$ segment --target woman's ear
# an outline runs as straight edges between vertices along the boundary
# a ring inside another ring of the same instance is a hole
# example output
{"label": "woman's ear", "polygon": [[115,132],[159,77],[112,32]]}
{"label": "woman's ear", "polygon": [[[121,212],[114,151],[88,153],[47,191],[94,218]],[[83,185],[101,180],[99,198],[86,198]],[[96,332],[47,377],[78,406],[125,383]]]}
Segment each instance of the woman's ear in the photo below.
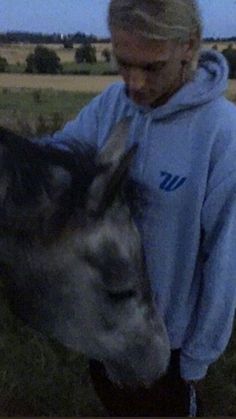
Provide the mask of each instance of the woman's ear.
{"label": "woman's ear", "polygon": [[188,42],[184,43],[182,46],[182,61],[185,61],[186,63],[186,64],[191,62],[194,58],[196,54],[196,52],[199,48],[199,38],[197,34],[198,33],[192,33],[189,38]]}

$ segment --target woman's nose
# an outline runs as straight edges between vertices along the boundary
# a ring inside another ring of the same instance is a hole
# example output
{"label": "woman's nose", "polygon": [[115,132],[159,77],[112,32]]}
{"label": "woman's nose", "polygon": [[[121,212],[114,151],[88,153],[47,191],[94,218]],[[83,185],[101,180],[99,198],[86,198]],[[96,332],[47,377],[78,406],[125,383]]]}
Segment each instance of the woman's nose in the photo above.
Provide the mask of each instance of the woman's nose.
{"label": "woman's nose", "polygon": [[143,70],[138,68],[133,68],[129,70],[129,76],[128,83],[130,90],[138,91],[142,90],[145,85],[146,81],[146,77]]}

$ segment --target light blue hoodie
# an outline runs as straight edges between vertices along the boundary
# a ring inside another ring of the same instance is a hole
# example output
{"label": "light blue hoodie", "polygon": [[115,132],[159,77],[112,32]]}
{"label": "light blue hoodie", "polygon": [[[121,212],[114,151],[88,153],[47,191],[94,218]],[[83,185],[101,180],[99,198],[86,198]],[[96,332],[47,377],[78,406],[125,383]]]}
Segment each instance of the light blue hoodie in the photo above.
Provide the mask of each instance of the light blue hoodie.
{"label": "light blue hoodie", "polygon": [[185,85],[164,105],[157,108],[144,108],[135,104],[126,96],[125,87],[122,82],[112,85],[83,109],[75,120],[66,124],[65,128],[53,136],[58,147],[63,141],[77,140],[95,144],[99,148],[105,143],[114,124],[127,116],[132,117],[128,143],[138,142],[139,146],[137,155],[131,169],[136,178],[148,186],[151,191],[150,202],[140,228],[146,254],[147,266],[158,306],[164,316],[173,350],[181,347],[181,373],[183,378],[189,380],[201,379],[205,376],[208,366],[219,357],[228,343],[232,330],[236,299],[236,107],[223,97],[227,86],[228,68],[222,55],[214,51],[204,51],[201,56],[198,70],[194,80]]}

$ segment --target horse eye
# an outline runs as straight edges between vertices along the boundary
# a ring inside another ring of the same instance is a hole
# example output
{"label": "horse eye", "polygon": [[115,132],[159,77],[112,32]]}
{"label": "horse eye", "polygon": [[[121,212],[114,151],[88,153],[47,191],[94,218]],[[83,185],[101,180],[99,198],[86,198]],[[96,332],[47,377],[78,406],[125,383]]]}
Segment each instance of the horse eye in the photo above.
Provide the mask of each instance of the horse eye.
{"label": "horse eye", "polygon": [[121,302],[125,300],[127,300],[131,298],[135,297],[136,293],[134,290],[130,289],[131,290],[127,290],[120,292],[114,292],[108,291],[108,296],[112,301],[112,302],[116,303]]}

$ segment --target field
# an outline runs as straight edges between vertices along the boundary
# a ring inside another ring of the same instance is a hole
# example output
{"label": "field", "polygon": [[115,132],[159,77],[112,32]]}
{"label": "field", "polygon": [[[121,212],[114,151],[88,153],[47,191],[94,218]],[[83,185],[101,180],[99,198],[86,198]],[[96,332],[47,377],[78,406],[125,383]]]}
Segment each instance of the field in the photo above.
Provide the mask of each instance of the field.
{"label": "field", "polygon": [[[0,47],[0,56],[6,58],[9,64],[15,64],[20,63],[18,64],[24,63],[26,58],[28,54],[33,53],[36,45],[32,44],[2,44]],[[50,45],[45,45],[49,48],[55,50],[60,59],[62,63],[70,62],[74,61],[74,56],[76,48],[80,47],[80,44],[74,44],[74,49],[65,49],[62,44],[54,44]],[[103,50],[107,48],[111,50],[111,45],[104,43],[105,44],[101,43],[97,44],[93,44],[96,48],[97,56],[97,60],[100,61],[103,59],[101,54]]]}
{"label": "field", "polygon": [[220,51],[221,51],[229,46],[229,44],[232,44],[233,48],[236,48],[236,42],[223,42],[209,43],[205,42],[204,44],[203,42],[203,47],[208,49],[209,48],[211,49],[212,47],[217,45],[217,49]]}
{"label": "field", "polygon": [[113,82],[119,80],[119,76],[82,76],[72,75],[68,76],[64,75],[44,75],[14,74],[2,73],[0,76],[0,88],[14,88],[18,89],[22,88],[35,89],[50,89],[66,91],[79,92],[90,92],[95,93],[100,92]]}
{"label": "field", "polygon": [[[99,93],[110,84],[121,79],[119,76],[97,76],[59,75],[54,76],[52,75],[37,75],[0,73],[0,88],[21,89],[21,88],[36,89],[53,89],[58,91],[85,92]],[[234,100],[236,97],[236,80],[229,80],[229,87],[227,95]]]}
{"label": "field", "polygon": [[[33,52],[36,45],[32,44],[0,44],[0,56],[6,58],[9,64],[21,64],[25,62],[27,55]],[[74,61],[74,56],[76,48],[80,47],[80,44],[74,44],[74,49],[65,49],[62,44],[52,44],[50,45],[45,45],[49,48],[55,50],[59,57],[60,57],[61,63],[68,63]],[[102,52],[105,49],[109,49],[111,52],[111,44],[103,43],[99,43],[95,44],[91,44],[96,47],[97,59],[99,61],[103,61]],[[221,51],[229,46],[229,42],[219,42],[217,43],[203,43],[203,48],[211,48],[216,44],[220,52]],[[236,43],[232,43],[233,46],[236,47]]]}
{"label": "field", "polygon": [[[93,391],[89,379],[87,363],[85,359],[54,345],[45,346],[39,337],[35,337],[27,328],[17,328],[7,309],[3,307],[0,322],[1,337],[7,341],[8,349],[5,353],[0,345],[0,369],[1,373],[0,388],[0,416],[104,416],[105,414]],[[27,136],[43,134],[61,128],[69,119],[74,118],[81,108],[87,104],[94,96],[120,77],[109,76],[61,76],[14,74],[0,74],[0,124],[13,129],[18,132]],[[236,330],[225,353],[217,363],[211,367],[206,381],[200,385],[206,416],[236,416]],[[12,46],[6,49],[0,48],[0,55],[4,56],[13,64],[22,63],[32,47],[21,48]],[[29,380],[29,374],[26,363],[25,368],[17,369],[27,357],[34,360],[38,372],[33,381]],[[227,96],[236,103],[236,80],[230,80]],[[58,52],[63,62],[71,62],[73,51],[68,51],[58,47]],[[20,376],[23,387],[19,385],[18,380]],[[9,327],[13,331],[8,335]],[[224,48],[221,43],[219,49]],[[7,330],[7,337],[3,336]]]}
{"label": "field", "polygon": [[[0,124],[6,127],[11,128],[18,132],[29,136],[34,135],[42,135],[46,133],[51,133],[60,128],[69,120],[75,117],[81,108],[87,104],[93,97],[113,82],[120,79],[119,77],[107,76],[53,76],[0,74]],[[230,80],[227,96],[236,103],[236,80]]]}

